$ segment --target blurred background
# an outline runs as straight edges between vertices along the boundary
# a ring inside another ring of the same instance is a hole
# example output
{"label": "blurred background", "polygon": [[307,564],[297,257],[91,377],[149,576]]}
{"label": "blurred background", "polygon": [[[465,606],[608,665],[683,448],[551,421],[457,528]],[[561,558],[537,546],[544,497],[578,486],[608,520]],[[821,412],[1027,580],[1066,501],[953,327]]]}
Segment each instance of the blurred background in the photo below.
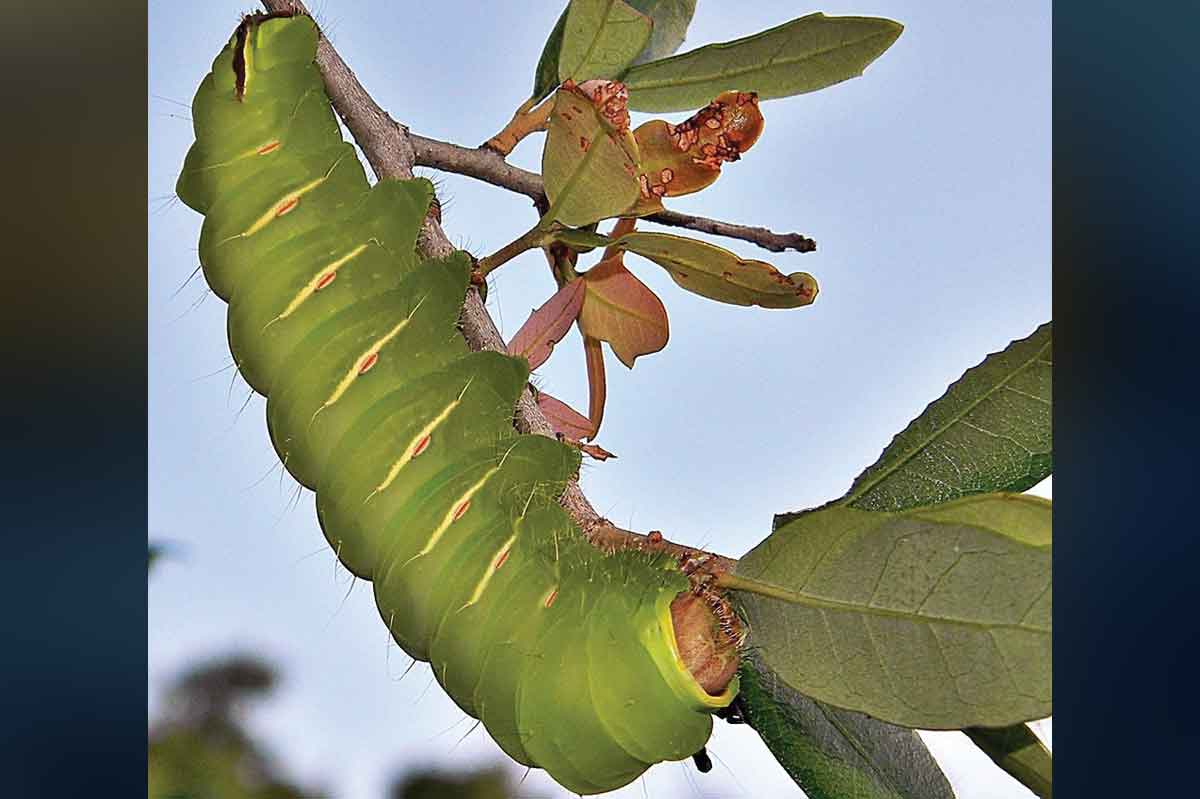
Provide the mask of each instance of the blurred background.
{"label": "blurred background", "polygon": [[[811,7],[776,0],[730,5],[701,0],[684,49],[746,35],[812,11],[890,17],[907,26],[899,41],[859,78],[814,94],[763,103],[766,131],[756,147],[705,192],[670,203],[678,210],[807,234],[819,242],[815,254],[771,254],[725,239],[714,243],[818,278],[822,294],[810,308],[782,312],[721,306],[680,291],[658,267],[631,257],[627,265],[663,299],[671,319],[671,344],[630,371],[609,360],[609,404],[599,442],[620,458],[585,468],[582,484],[598,510],[619,523],[738,557],[769,533],[772,514],[820,504],[841,494],[889,440],[966,369],[1050,318],[1050,11],[1048,3],[865,0]],[[149,530],[163,549],[150,574],[148,635],[152,789],[167,795],[187,784],[230,797],[570,796],[539,771],[526,775],[435,686],[426,664],[415,665],[387,639],[368,586],[340,571],[317,526],[312,498],[282,472],[266,435],[263,404],[233,372],[224,337],[224,307],[193,274],[201,218],[173,198],[173,184],[191,139],[190,97],[247,6],[225,2],[149,4]],[[527,95],[540,49],[562,6],[558,0],[487,4],[450,0],[413,9],[402,3],[314,1],[317,18],[364,85],[393,116],[419,133],[473,146],[497,131]],[[800,793],[750,729],[718,723],[711,743],[714,771],[699,775],[689,763],[660,765],[618,797],[775,797]],[[456,243],[482,256],[526,230],[535,218],[527,200],[466,178],[429,174],[439,185],[446,229]],[[956,732],[924,734],[961,799],[1014,799],[1030,795]],[[488,299],[492,313],[508,336],[554,288],[540,255],[532,252],[499,270]],[[579,337],[572,332],[538,374],[539,384],[577,408],[587,404]],[[532,137],[510,159],[536,171],[541,138]],[[1034,491],[1050,497],[1050,480]]]}

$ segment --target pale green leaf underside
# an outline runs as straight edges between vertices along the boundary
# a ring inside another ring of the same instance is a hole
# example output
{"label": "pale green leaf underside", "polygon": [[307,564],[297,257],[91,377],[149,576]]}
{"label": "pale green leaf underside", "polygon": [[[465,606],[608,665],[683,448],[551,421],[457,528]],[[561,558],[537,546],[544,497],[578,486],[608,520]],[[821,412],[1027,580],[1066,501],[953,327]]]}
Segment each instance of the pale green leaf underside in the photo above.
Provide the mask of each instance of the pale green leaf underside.
{"label": "pale green leaf underside", "polygon": [[829,17],[817,12],[742,39],[709,45],[672,57],[631,67],[622,78],[630,90],[630,109],[649,112],[685,111],[702,107],[725,90],[757,92],[762,99],[779,98],[818,90],[857,76],[897,39],[904,27],[888,19],[860,17]]}
{"label": "pale green leaf underside", "polygon": [[1021,724],[1002,728],[968,728],[963,732],[998,765],[1042,799],[1052,799],[1052,776],[1053,766],[1051,753],[1026,724]]}
{"label": "pale green leaf underside", "polygon": [[888,445],[878,461],[857,477],[843,502],[868,510],[893,510],[934,504],[970,494],[993,491],[1024,491],[1044,479],[1052,471],[1052,324],[1047,322],[1027,338],[1011,343],[1003,352],[992,354],[961,377]]}
{"label": "pale green leaf underside", "polygon": [[636,64],[667,57],[676,52],[685,39],[687,29],[695,12],[696,0],[629,0],[629,5],[649,17],[654,23],[650,41],[634,62]]}
{"label": "pale green leaf underside", "polygon": [[835,708],[797,693],[776,676],[752,650],[743,660],[740,670],[739,702],[747,723],[756,730],[777,760],[810,799],[954,799],[953,790],[918,734],[913,730],[887,724],[860,713]]}
{"label": "pale green leaf underside", "polygon": [[618,215],[634,203],[639,193],[636,175],[637,151],[632,135],[615,131],[606,124],[588,99],[566,89],[559,89],[555,95],[542,162],[542,173],[550,207],[544,218],[544,226],[555,220],[569,227],[580,227]]}
{"label": "pale green leaf underside", "polygon": [[652,26],[650,18],[640,13],[622,0],[572,0],[568,9],[558,64],[558,76],[560,80],[573,79],[577,82],[595,78],[612,79],[623,73],[650,41]]}
{"label": "pale green leaf underside", "polygon": [[958,729],[968,726],[1002,726],[1051,715],[1051,591],[1050,502],[1027,496],[1004,500],[1029,506],[1020,513],[998,513],[982,527],[979,521],[996,496],[969,497],[933,510],[915,509],[898,513],[863,511],[837,504],[805,513],[779,528],[737,563],[733,587],[750,624],[749,646],[758,648],[765,663],[795,690],[835,706],[860,711],[893,724],[928,729]]}
{"label": "pale green leaf underside", "polygon": [[702,241],[663,233],[635,232],[617,239],[616,246],[639,255],[666,269],[674,281],[684,289],[704,297],[729,304],[770,308],[795,308],[810,304],[816,296],[817,284],[810,274],[800,272],[784,275],[771,265],[762,261],[740,258],[735,253]]}

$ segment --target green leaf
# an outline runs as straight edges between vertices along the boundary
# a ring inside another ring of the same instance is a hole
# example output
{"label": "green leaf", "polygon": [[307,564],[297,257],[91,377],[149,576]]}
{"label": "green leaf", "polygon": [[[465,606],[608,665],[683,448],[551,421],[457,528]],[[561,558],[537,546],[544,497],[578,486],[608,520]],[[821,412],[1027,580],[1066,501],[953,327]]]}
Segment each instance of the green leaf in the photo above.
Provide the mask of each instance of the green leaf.
{"label": "green leaf", "polygon": [[800,515],[779,528],[738,562],[727,583],[747,616],[750,646],[759,648],[763,661],[796,691],[838,707],[860,711],[893,724],[928,729],[959,729],[970,726],[1003,726],[1051,715],[1051,503],[1032,496],[993,494],[965,498],[940,506],[893,513],[860,510],[836,503]]}
{"label": "green leaf", "polygon": [[998,765],[1042,799],[1052,799],[1052,754],[1027,725],[1022,724],[997,729],[977,727],[969,728],[962,731]]}
{"label": "green leaf", "polygon": [[918,734],[913,730],[887,724],[860,713],[839,709],[813,700],[793,690],[763,663],[757,653],[750,651],[742,660],[738,701],[744,720],[759,734],[777,760],[810,799],[954,799],[953,790]]}
{"label": "green leaf", "polygon": [[812,275],[801,272],[784,275],[767,262],[739,258],[736,254],[717,246],[689,238],[659,233],[636,232],[620,237],[615,246],[642,256],[665,268],[676,283],[687,290],[713,300],[736,305],[772,308],[792,308],[811,304],[819,289]]}
{"label": "green leaf", "polygon": [[685,39],[687,29],[695,12],[696,0],[629,0],[629,5],[650,18],[653,22],[653,29],[649,43],[633,63],[638,64],[666,57],[676,52]]}
{"label": "green leaf", "polygon": [[535,69],[535,78],[531,101],[535,103],[546,97],[559,85],[558,70],[559,59],[566,21],[569,10],[569,4],[560,15],[545,44],[537,65]]}
{"label": "green leaf", "polygon": [[568,10],[558,63],[558,76],[560,80],[572,79],[579,83],[592,78],[610,79],[619,76],[629,67],[650,41],[653,23],[650,18],[637,11],[622,0],[571,0]]}
{"label": "green leaf", "polygon": [[587,95],[577,87],[558,89],[554,97],[542,163],[542,173],[550,207],[543,219],[544,228],[555,220],[569,227],[581,227],[605,218],[616,216],[632,205],[639,195],[636,167],[638,159],[636,142],[628,128],[626,115],[624,128],[611,124]]}
{"label": "green leaf", "polygon": [[895,510],[933,504],[976,493],[995,491],[1025,491],[1052,473],[1052,323],[1045,323],[1027,338],[1011,343],[1004,351],[990,355],[981,364],[969,370],[890,443],[879,459],[856,479],[843,502],[868,510]]}
{"label": "green leaf", "polygon": [[890,47],[904,27],[888,19],[861,17],[828,17],[818,12],[742,39],[710,45],[669,58],[642,64],[629,69],[622,78],[630,89],[630,109],[657,113],[697,109],[725,90],[757,92],[761,99],[779,98],[814,91],[861,75],[864,69]]}

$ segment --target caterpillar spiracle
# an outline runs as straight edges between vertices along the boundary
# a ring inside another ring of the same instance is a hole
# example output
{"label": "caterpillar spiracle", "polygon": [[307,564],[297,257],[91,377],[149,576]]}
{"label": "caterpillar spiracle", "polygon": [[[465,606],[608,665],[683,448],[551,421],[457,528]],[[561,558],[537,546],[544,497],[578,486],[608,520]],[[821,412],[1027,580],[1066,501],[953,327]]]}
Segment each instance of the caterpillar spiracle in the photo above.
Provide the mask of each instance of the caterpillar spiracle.
{"label": "caterpillar spiracle", "polygon": [[521,764],[544,769],[560,784],[583,795],[604,792],[632,782],[655,762],[684,759],[700,751],[711,734],[713,711],[728,705],[737,693],[736,677],[707,692],[683,661],[670,605],[690,587],[674,560],[636,552],[604,553],[588,544],[557,500],[579,466],[579,451],[552,438],[515,432],[513,408],[530,375],[527,361],[496,352],[470,352],[455,327],[470,280],[471,258],[461,251],[441,260],[423,260],[414,253],[417,233],[434,195],[428,180],[382,180],[371,187],[352,146],[343,140],[315,64],[318,29],[308,16],[254,15],[244,18],[197,91],[192,105],[195,137],[176,187],[182,201],[205,216],[198,251],[211,290],[228,303],[228,340],[237,367],[253,389],[266,396],[270,438],[287,471],[316,494],[319,523],[338,558],[354,575],[372,582],[378,609],[394,640],[412,657],[430,662],[437,680],[463,711],[479,720],[503,750]]}

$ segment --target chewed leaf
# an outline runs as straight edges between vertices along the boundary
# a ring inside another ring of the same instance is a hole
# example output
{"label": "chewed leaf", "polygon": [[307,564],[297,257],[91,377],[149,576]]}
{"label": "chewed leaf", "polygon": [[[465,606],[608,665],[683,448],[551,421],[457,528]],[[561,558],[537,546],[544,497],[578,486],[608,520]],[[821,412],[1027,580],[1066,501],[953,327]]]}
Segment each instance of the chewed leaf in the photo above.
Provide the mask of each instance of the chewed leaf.
{"label": "chewed leaf", "polygon": [[584,335],[608,342],[621,362],[631,369],[638,356],[659,351],[667,344],[669,332],[668,316],[661,301],[654,293],[625,268],[619,254],[598,263],[583,275],[587,290],[579,320]]}
{"label": "chewed leaf", "polygon": [[631,109],[658,113],[694,109],[725,90],[756,91],[762,99],[784,97],[818,90],[857,76],[896,41],[904,27],[889,19],[861,17],[828,17],[818,12],[741,39],[712,44],[673,57],[634,66],[622,77],[631,92]]}
{"label": "chewed leaf", "polygon": [[554,431],[572,439],[579,440],[591,437],[594,433],[594,427],[588,419],[560,400],[543,391],[538,391],[536,400],[539,407]]}
{"label": "chewed leaf", "polygon": [[576,278],[561,288],[548,300],[533,312],[508,345],[508,355],[525,357],[531,369],[535,369],[547,360],[556,344],[565,336],[578,316],[584,300],[585,288],[583,280]]}
{"label": "chewed leaf", "polygon": [[577,86],[569,80],[556,92],[548,125],[548,133],[542,161],[542,172],[550,207],[544,218],[546,224],[557,221],[570,227],[581,227],[603,219],[619,215],[633,204],[638,197],[637,164],[638,160],[637,143],[629,129],[626,91],[623,85],[617,82],[596,80]]}
{"label": "chewed leaf", "polygon": [[639,205],[654,211],[662,198],[694,193],[712,184],[720,174],[722,163],[736,160],[756,142],[763,129],[763,120],[756,94],[732,91],[722,94],[695,115],[676,126],[661,120],[652,120],[638,127],[634,133],[639,149]]}
{"label": "chewed leaf", "polygon": [[579,450],[593,459],[603,462],[611,458],[617,458],[615,454],[608,451],[596,444],[579,444]]}
{"label": "chewed leaf", "polygon": [[622,0],[572,0],[568,8],[558,63],[558,75],[561,80],[571,79],[582,81],[594,78],[615,79],[629,67],[650,42],[653,23],[650,18],[636,10]]}
{"label": "chewed leaf", "polygon": [[769,308],[794,308],[811,304],[818,293],[817,283],[811,275],[801,272],[784,275],[771,265],[762,261],[743,259],[728,250],[700,241],[667,234],[636,232],[619,238],[615,246],[642,256],[665,268],[679,285],[689,291],[714,300],[731,304]]}

